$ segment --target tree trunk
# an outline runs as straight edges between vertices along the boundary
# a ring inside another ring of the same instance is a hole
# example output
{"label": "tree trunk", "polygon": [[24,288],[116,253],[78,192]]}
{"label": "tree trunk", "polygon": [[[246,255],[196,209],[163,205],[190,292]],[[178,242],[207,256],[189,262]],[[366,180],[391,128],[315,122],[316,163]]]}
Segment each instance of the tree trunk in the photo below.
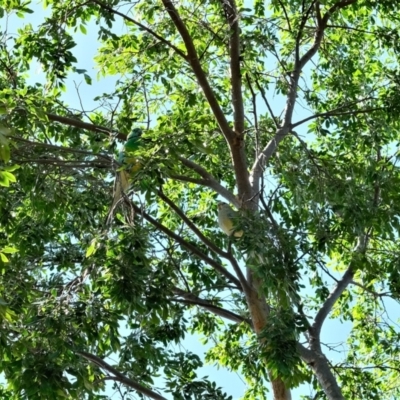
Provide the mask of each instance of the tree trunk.
{"label": "tree trunk", "polygon": [[342,393],[340,388],[329,366],[326,358],[321,352],[313,351],[313,361],[309,364],[316,376],[325,394],[329,400],[345,400]]}
{"label": "tree trunk", "polygon": [[[257,335],[259,335],[268,322],[269,308],[265,300],[264,296],[260,295],[260,286],[259,282],[253,280],[252,272],[248,270],[248,278],[250,285],[250,289],[248,293],[246,293],[247,301],[249,308],[254,329]],[[290,390],[287,389],[283,381],[279,378],[272,378],[271,373],[268,372],[270,379],[273,392],[273,400],[291,400],[291,395]]]}

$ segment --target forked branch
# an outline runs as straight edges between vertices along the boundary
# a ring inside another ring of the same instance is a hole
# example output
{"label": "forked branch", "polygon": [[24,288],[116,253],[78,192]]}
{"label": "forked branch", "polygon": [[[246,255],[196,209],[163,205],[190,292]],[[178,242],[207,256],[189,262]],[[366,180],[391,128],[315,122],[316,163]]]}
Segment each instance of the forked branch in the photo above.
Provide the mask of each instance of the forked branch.
{"label": "forked branch", "polygon": [[[304,67],[312,58],[317,52],[320,46],[330,17],[337,11],[357,2],[357,0],[343,0],[336,3],[327,11],[323,17],[317,19],[317,25],[314,38],[314,43],[304,55],[295,60],[295,64],[294,69],[291,73],[290,78],[289,92],[287,98],[283,122],[282,126],[277,131],[274,137],[270,140],[254,163],[251,172],[251,179],[256,186],[263,169],[259,167],[262,166],[269,160],[276,150],[280,142],[290,133],[294,108],[297,95],[298,80]],[[319,9],[319,2],[317,1],[315,6]],[[258,190],[258,186],[254,189]]]}

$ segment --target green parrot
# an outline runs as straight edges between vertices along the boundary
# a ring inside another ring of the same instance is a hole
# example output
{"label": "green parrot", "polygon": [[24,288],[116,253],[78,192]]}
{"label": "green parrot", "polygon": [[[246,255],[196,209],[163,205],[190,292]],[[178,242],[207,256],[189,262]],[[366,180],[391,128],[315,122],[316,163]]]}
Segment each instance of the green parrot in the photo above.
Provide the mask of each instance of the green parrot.
{"label": "green parrot", "polygon": [[128,136],[123,149],[119,154],[117,161],[123,168],[117,172],[114,184],[114,190],[113,201],[108,214],[107,222],[110,222],[115,207],[123,197],[124,193],[128,192],[131,182],[131,176],[138,171],[141,167],[139,160],[133,154],[139,149],[141,142],[140,138],[143,132],[140,128],[134,128]]}
{"label": "green parrot", "polygon": [[234,231],[234,219],[238,217],[238,212],[233,210],[228,204],[224,202],[220,202],[218,205],[218,222],[221,229],[226,235],[231,236],[233,232],[234,237],[242,237],[243,233],[242,229],[241,231]]}

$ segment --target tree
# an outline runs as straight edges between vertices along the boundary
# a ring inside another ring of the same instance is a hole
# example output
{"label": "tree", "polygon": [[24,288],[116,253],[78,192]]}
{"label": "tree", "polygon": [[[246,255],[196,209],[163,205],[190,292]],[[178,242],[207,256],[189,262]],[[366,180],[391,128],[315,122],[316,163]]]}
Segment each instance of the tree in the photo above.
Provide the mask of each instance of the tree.
{"label": "tree", "polygon": [[[216,344],[205,357],[245,376],[248,386],[244,399],[266,399],[270,381],[274,400],[290,399],[290,389],[308,381],[314,389],[314,399],[390,399],[399,396],[399,330],[386,308],[397,306],[400,291],[399,254],[400,176],[398,162],[399,7],[395,1],[341,0],[283,0],[240,2],[234,0],[122,2],[118,0],[46,1],[48,15],[35,26],[23,20],[40,11],[19,0],[9,0],[2,5],[0,120],[1,160],[1,369],[8,383],[2,389],[4,398],[17,399],[83,398],[100,399],[107,380],[127,393],[163,400],[169,394],[175,399],[225,399],[229,397],[214,382],[195,374],[202,361],[196,353],[174,350],[188,333],[200,333]],[[122,142],[135,126],[144,129],[143,144],[135,155],[142,166],[132,177],[132,189],[119,204],[111,227],[104,224],[112,198],[112,179],[123,166],[114,161]],[[320,334],[327,317],[352,323],[345,353],[337,363],[330,359]],[[87,61],[75,53],[80,35],[96,35],[99,86],[94,85],[90,72],[80,67]],[[217,226],[217,204],[222,198],[240,211],[234,227],[245,232],[241,238],[225,236]],[[91,110],[82,102],[70,105],[64,95],[77,90],[80,96],[92,85],[98,90]],[[29,68],[37,59],[46,75],[45,82],[35,82]],[[71,77],[79,75],[87,82],[78,88],[71,87]],[[161,373],[166,385],[160,392],[154,386],[154,378]],[[106,77],[114,77],[112,90],[105,92],[103,83]],[[16,15],[23,18],[17,33],[11,29]]]}

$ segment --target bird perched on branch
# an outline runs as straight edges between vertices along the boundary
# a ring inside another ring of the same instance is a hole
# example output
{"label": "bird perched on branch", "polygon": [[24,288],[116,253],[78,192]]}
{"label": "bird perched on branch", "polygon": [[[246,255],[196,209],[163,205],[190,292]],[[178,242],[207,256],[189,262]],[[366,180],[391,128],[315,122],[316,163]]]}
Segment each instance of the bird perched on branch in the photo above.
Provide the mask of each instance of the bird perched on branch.
{"label": "bird perched on branch", "polygon": [[235,219],[238,218],[239,214],[238,212],[233,210],[228,204],[224,202],[220,202],[218,205],[218,220],[219,226],[224,233],[229,236],[233,235],[236,237],[240,237],[243,235],[243,231],[241,230],[238,231],[234,229]]}
{"label": "bird perched on branch", "polygon": [[141,144],[141,140],[140,139],[143,132],[140,128],[135,128],[128,136],[123,149],[119,154],[117,160],[120,167],[116,174],[114,185],[114,190],[113,201],[108,214],[107,223],[110,222],[115,208],[124,195],[128,190],[132,182],[132,175],[141,168],[140,162],[134,154],[139,148]]}

